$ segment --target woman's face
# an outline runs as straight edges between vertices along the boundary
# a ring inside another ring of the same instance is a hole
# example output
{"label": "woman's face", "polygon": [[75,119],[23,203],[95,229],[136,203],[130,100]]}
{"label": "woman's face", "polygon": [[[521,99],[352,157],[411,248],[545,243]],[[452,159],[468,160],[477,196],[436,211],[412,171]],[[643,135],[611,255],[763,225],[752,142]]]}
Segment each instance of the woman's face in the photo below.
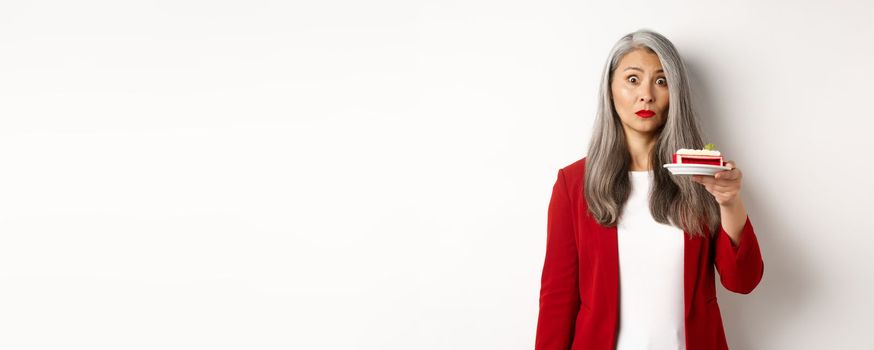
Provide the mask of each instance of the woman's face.
{"label": "woman's face", "polygon": [[[611,88],[614,107],[620,118],[627,136],[635,136],[653,137],[666,122],[669,98],[666,76],[657,55],[645,49],[636,49],[626,54],[620,61],[613,73]],[[648,115],[646,111],[654,112]]]}

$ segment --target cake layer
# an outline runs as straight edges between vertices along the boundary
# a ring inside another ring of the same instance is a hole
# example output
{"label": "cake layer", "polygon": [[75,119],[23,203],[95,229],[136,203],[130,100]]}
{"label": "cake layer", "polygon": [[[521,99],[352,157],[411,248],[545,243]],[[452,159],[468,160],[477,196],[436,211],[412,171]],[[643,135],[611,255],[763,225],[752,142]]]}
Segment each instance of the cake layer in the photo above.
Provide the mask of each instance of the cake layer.
{"label": "cake layer", "polygon": [[697,156],[683,155],[673,154],[672,158],[673,164],[698,164],[720,166],[724,165],[722,156],[703,156],[695,155]]}
{"label": "cake layer", "polygon": [[721,156],[721,152],[717,150],[697,149],[687,149],[683,148],[676,151],[675,153],[679,155],[686,155],[707,156]]}

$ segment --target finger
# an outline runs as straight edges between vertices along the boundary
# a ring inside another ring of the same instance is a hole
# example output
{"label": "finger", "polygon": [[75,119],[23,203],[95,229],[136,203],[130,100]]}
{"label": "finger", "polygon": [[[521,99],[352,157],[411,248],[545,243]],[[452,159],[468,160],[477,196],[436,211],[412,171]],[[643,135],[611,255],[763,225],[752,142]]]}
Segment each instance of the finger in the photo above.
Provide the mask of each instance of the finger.
{"label": "finger", "polygon": [[733,192],[729,190],[730,191],[723,191],[716,189],[712,186],[707,186],[706,188],[710,194],[711,193],[714,197],[726,198],[730,198],[733,196]]}
{"label": "finger", "polygon": [[729,171],[726,171],[717,173],[721,175],[714,177],[720,180],[724,180],[734,182],[738,181],[743,178],[742,171],[736,168]]}
{"label": "finger", "polygon": [[729,168],[729,170],[721,171],[715,174],[714,176],[716,179],[735,180],[740,178],[740,171],[737,167],[734,161],[729,160],[725,162],[725,167]]}
{"label": "finger", "polygon": [[699,183],[706,186],[711,186],[715,189],[723,191],[730,191],[739,189],[738,183],[734,181],[724,180],[717,180],[712,177],[700,176],[694,176],[692,181]]}
{"label": "finger", "polygon": [[716,189],[712,186],[706,186],[707,191],[713,195],[713,196],[721,199],[724,198],[731,198],[733,192],[729,191],[721,191]]}
{"label": "finger", "polygon": [[734,199],[734,197],[730,195],[726,194],[721,194],[717,196],[720,200],[718,201],[720,204],[733,201]]}
{"label": "finger", "polygon": [[737,190],[737,186],[728,186],[722,185],[718,183],[702,183],[704,186],[715,191],[726,192],[734,191]]}
{"label": "finger", "polygon": [[735,169],[732,170],[724,171],[717,172],[714,176],[715,179],[720,180],[736,180],[738,177],[738,173],[739,171]]}
{"label": "finger", "polygon": [[717,179],[713,176],[702,176],[697,175],[693,176],[693,181],[698,182],[704,184],[714,184],[722,186],[726,186],[730,183],[725,180],[721,179]]}

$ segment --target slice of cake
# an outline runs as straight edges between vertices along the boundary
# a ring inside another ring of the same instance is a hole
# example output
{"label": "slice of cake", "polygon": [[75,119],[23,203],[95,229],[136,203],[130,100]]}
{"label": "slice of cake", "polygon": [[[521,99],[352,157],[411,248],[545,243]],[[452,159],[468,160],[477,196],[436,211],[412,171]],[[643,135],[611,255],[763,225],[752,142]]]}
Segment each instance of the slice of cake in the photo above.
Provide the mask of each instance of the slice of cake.
{"label": "slice of cake", "polygon": [[696,164],[720,166],[724,166],[723,158],[718,150],[716,150],[714,144],[708,144],[702,149],[679,149],[672,156],[672,160],[674,164]]}

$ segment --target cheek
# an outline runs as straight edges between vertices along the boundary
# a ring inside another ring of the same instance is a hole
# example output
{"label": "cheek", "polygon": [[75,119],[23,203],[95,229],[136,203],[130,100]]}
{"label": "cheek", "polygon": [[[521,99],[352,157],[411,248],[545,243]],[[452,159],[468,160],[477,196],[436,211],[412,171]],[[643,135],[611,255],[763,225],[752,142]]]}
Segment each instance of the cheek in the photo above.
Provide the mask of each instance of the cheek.
{"label": "cheek", "polygon": [[663,101],[662,104],[666,109],[669,104],[669,95],[668,91],[663,91],[659,99],[661,101]]}
{"label": "cheek", "polygon": [[630,100],[632,99],[629,89],[618,88],[614,87],[612,90],[615,105],[617,109],[621,108],[623,109],[630,104]]}

